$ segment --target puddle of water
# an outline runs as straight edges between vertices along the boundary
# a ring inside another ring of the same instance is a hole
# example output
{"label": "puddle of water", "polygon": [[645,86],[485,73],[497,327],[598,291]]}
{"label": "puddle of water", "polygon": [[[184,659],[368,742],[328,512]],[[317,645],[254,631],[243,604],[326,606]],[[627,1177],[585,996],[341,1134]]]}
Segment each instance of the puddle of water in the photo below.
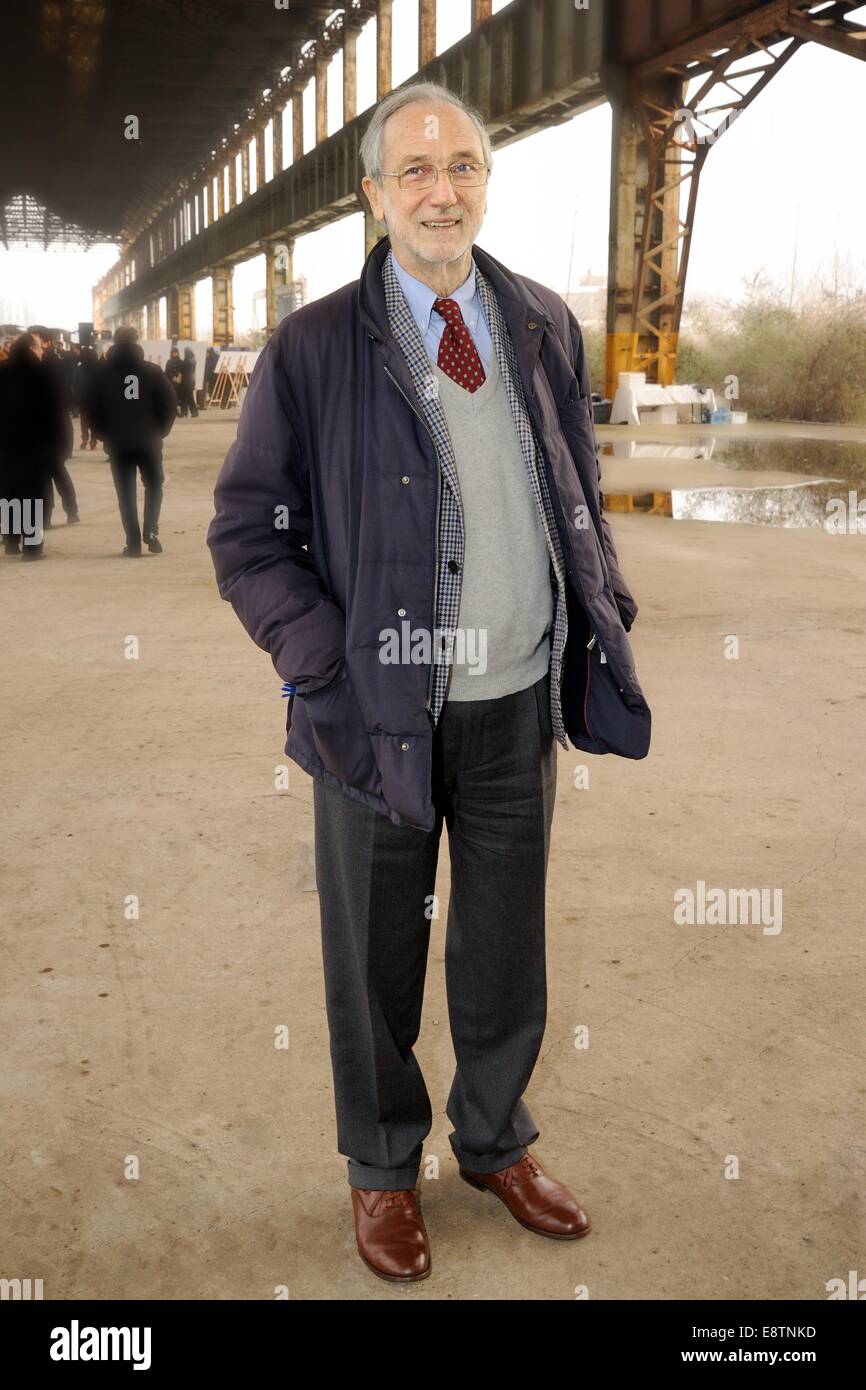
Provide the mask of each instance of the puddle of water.
{"label": "puddle of water", "polygon": [[[828,522],[849,534],[866,534],[866,444],[802,439],[738,439],[735,435],[691,436],[684,430],[683,441],[672,444],[630,439],[605,443],[599,452],[613,457],[712,460],[720,475],[718,484],[670,490],[673,519],[741,522],[778,527],[828,527]],[[755,487],[749,485],[749,473],[771,471],[803,474],[804,482]],[[858,522],[858,500],[863,501]],[[723,476],[730,473],[730,483]]]}

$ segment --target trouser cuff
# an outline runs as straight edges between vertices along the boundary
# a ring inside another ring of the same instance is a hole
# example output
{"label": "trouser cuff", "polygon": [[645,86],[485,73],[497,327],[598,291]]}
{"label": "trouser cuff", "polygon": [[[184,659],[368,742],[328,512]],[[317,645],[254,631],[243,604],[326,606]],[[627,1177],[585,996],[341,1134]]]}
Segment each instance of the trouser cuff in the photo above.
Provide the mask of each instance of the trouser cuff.
{"label": "trouser cuff", "polygon": [[384,1168],[357,1162],[350,1159],[347,1165],[349,1186],[377,1190],[413,1190],[417,1184],[420,1166],[397,1168]]}
{"label": "trouser cuff", "polygon": [[460,1167],[468,1172],[481,1173],[490,1173],[499,1171],[519,1161],[527,1152],[527,1145],[521,1145],[509,1151],[492,1156],[475,1153],[464,1149],[454,1142],[449,1136],[452,1149]]}

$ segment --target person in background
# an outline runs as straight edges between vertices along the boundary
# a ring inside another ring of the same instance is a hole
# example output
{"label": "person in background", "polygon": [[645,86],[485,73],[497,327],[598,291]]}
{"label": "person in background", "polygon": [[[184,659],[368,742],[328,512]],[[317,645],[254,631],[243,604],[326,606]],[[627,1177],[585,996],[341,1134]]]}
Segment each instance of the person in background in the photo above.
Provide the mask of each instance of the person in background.
{"label": "person in background", "polygon": [[26,561],[44,558],[43,532],[48,499],[51,489],[51,466],[63,444],[65,424],[61,401],[54,382],[42,365],[42,343],[36,335],[26,332],[14,340],[7,358],[0,366],[0,496],[6,501],[9,524],[3,535],[6,555],[21,554]]}
{"label": "person in background", "polygon": [[111,461],[111,468],[126,538],[125,557],[139,557],[142,553],[142,529],[139,524],[136,495],[137,470],[141,475],[144,488],[143,538],[151,553],[163,553],[158,531],[163,492],[162,440],[169,434],[177,415],[177,397],[173,387],[160,367],[145,360],[135,327],[121,326],[114,331],[114,344],[92,376],[82,396],[82,405],[95,436],[104,441]]}
{"label": "person in background", "polygon": [[71,403],[71,413],[74,418],[78,415],[78,404],[75,398],[74,389],[75,373],[80,360],[81,348],[80,344],[72,342],[62,355],[62,359],[65,373],[65,384],[67,397]]}
{"label": "person in background", "polygon": [[27,331],[39,340],[42,350],[42,366],[55,392],[64,423],[62,435],[51,461],[50,474],[52,485],[47,496],[47,509],[44,524],[47,529],[51,527],[54,507],[54,486],[57,490],[69,525],[80,521],[76,491],[66,463],[72,452],[73,444],[73,433],[71,419],[71,397],[69,389],[67,372],[63,359],[57,350],[50,330],[41,325],[32,325]]}
{"label": "person in background", "polygon": [[177,347],[172,347],[164,371],[176,394],[179,404],[182,386],[183,364]]}
{"label": "person in background", "polygon": [[206,353],[204,372],[204,403],[207,407],[216,379],[219,354],[214,346],[209,346]]}
{"label": "person in background", "polygon": [[99,364],[99,359],[94,348],[90,346],[81,348],[73,379],[72,392],[74,400],[78,407],[81,436],[80,449],[89,448],[92,452],[97,446],[97,440],[82,402],[88,390]]}
{"label": "person in background", "polygon": [[192,349],[188,348],[184,352],[181,368],[180,388],[178,394],[181,416],[186,417],[190,415],[195,418],[199,414],[195,396],[195,381],[196,359]]}

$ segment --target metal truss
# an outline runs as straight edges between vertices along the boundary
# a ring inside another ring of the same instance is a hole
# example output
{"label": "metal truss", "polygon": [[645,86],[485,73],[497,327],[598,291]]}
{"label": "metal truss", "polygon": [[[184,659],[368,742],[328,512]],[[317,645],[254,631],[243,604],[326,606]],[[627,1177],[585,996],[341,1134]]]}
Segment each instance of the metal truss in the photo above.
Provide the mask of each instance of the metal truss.
{"label": "metal truss", "polygon": [[[684,294],[701,171],[709,153],[735,121],[806,41],[814,41],[856,57],[866,58],[866,26],[849,23],[845,16],[859,6],[851,0],[806,4],[775,0],[754,12],[634,68],[630,74],[625,103],[634,123],[630,136],[641,145],[633,191],[633,231],[635,250],[633,284],[623,284],[623,257],[609,312],[607,390],[614,390],[619,370],[645,370],[648,381],[673,384]],[[628,122],[620,112],[620,140],[629,138]],[[617,236],[628,234],[622,218],[618,219]]]}

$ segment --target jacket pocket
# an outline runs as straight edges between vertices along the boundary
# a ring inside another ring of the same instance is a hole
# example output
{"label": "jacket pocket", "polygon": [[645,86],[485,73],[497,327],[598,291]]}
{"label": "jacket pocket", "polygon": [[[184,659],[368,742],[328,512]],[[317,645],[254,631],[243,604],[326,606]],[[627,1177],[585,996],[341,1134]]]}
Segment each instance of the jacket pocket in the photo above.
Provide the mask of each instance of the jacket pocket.
{"label": "jacket pocket", "polygon": [[589,736],[604,743],[609,752],[631,758],[643,758],[649,750],[651,731],[651,713],[644,699],[632,692],[621,690],[609,660],[603,660],[597,641],[592,650],[586,652],[586,676],[583,694],[583,721]]}
{"label": "jacket pocket", "polygon": [[315,749],[325,768],[342,783],[368,791],[377,792],[381,789],[381,779],[369,736],[348,673],[346,665],[327,686],[302,697],[303,705]]}

